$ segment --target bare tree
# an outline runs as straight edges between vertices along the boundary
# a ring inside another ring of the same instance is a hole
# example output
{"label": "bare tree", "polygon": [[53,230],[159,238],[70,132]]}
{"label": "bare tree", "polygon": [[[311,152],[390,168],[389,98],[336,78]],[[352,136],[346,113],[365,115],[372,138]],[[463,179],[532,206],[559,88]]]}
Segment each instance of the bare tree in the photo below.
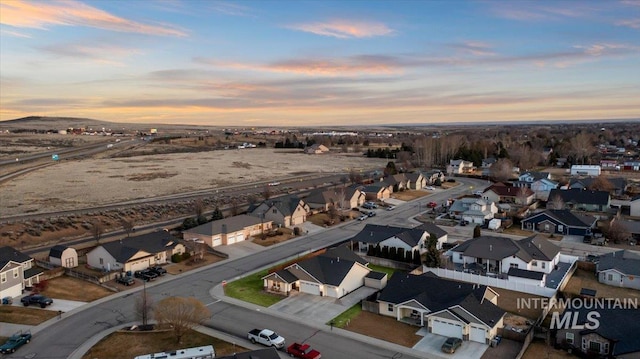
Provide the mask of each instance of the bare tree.
{"label": "bare tree", "polygon": [[91,234],[98,244],[100,243],[101,238],[104,233],[104,225],[103,227],[101,220],[97,220],[92,222],[91,230]]}
{"label": "bare tree", "polygon": [[153,313],[153,301],[151,297],[147,294],[146,287],[136,299],[134,306],[136,317],[142,321],[142,325],[144,326],[148,325],[149,320],[150,320]]}
{"label": "bare tree", "polygon": [[559,210],[564,209],[565,205],[565,203],[561,196],[558,193],[548,200],[547,205],[546,204],[547,209],[552,209]]}
{"label": "bare tree", "polygon": [[581,164],[584,164],[584,159],[589,157],[593,153],[595,152],[595,148],[593,144],[591,136],[587,133],[581,132],[576,135],[572,137],[570,141],[571,151],[576,157],[576,159],[581,161]]}
{"label": "bare tree", "polygon": [[201,218],[205,210],[205,205],[202,199],[200,198],[198,198],[194,200],[193,205],[193,209],[196,216],[196,218]]}
{"label": "bare tree", "polygon": [[615,189],[615,185],[605,177],[601,175],[597,177],[594,180],[588,187],[589,190],[610,192]]}
{"label": "bare tree", "polygon": [[511,178],[513,170],[513,165],[510,160],[505,158],[501,158],[494,163],[490,168],[491,175],[496,181],[500,182],[504,182]]}
{"label": "bare tree", "polygon": [[262,197],[263,197],[265,201],[269,200],[269,197],[270,199],[272,192],[271,194],[271,189],[269,185],[265,185],[262,192]]}
{"label": "bare tree", "polygon": [[606,238],[612,240],[616,244],[629,240],[631,236],[630,232],[627,229],[620,221],[615,218],[609,223],[605,231]]}
{"label": "bare tree", "polygon": [[178,343],[181,343],[181,339],[188,331],[197,326],[202,324],[212,316],[209,309],[200,301],[193,297],[168,297],[157,303],[154,310],[154,314],[156,319],[159,324],[171,327]]}
{"label": "bare tree", "polygon": [[349,179],[351,182],[352,183],[361,183],[362,181],[362,177],[359,173],[354,170],[351,170],[349,173]]}
{"label": "bare tree", "polygon": [[123,216],[120,220],[120,223],[123,229],[127,235],[127,237],[130,237],[130,235],[133,230],[134,226],[134,222],[133,220],[129,220],[124,217]]}
{"label": "bare tree", "polygon": [[238,199],[234,197],[234,198],[231,199],[230,206],[230,212],[231,216],[235,216],[238,215],[240,210],[239,205]]}
{"label": "bare tree", "polygon": [[327,214],[329,218],[331,224],[335,223],[335,221],[338,217],[339,216],[338,211],[335,204],[330,204],[328,209]]}
{"label": "bare tree", "polygon": [[526,187],[520,187],[517,192],[516,195],[517,201],[518,199],[519,204],[525,206],[529,204],[528,201],[529,195],[530,197],[530,192],[528,188]]}

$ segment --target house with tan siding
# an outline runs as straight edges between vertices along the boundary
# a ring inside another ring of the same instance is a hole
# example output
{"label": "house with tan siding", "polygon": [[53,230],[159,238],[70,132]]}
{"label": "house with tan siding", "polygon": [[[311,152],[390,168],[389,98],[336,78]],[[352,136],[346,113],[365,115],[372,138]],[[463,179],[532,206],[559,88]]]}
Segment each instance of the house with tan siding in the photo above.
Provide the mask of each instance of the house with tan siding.
{"label": "house with tan siding", "polygon": [[0,298],[9,297],[14,298],[20,296],[25,288],[31,287],[40,281],[40,276],[44,270],[34,266],[34,260],[29,256],[9,246],[0,247]]}
{"label": "house with tan siding", "polygon": [[211,247],[215,247],[225,245],[229,245],[249,239],[253,236],[259,235],[272,229],[273,225],[272,221],[259,218],[260,217],[249,215],[238,215],[206,223],[182,232],[184,240],[202,242]]}

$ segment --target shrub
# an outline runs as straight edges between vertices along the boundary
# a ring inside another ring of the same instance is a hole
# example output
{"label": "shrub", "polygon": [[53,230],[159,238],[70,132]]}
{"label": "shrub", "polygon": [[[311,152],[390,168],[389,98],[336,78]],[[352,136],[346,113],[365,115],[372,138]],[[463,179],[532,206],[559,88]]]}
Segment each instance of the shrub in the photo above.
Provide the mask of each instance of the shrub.
{"label": "shrub", "polygon": [[191,257],[191,253],[190,252],[186,252],[182,254],[182,260],[185,260],[190,258]]}
{"label": "shrub", "polygon": [[178,263],[182,261],[182,257],[181,254],[177,253],[176,253],[171,256],[171,261],[175,263]]}
{"label": "shrub", "polygon": [[293,229],[293,233],[295,236],[299,236],[301,233],[301,228],[299,227],[294,227]]}

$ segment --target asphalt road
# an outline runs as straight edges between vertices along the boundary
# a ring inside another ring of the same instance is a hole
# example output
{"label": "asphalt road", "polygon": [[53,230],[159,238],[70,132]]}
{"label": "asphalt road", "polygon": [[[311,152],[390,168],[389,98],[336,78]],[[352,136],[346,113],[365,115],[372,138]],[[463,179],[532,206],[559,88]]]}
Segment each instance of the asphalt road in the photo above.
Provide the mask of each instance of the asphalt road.
{"label": "asphalt road", "polygon": [[[261,252],[229,261],[221,262],[213,266],[186,273],[171,280],[150,285],[146,290],[156,302],[167,296],[192,296],[206,304],[212,312],[212,317],[205,325],[239,338],[240,346],[250,329],[264,327],[276,330],[288,340],[301,340],[313,337],[314,346],[323,353],[323,357],[335,359],[373,359],[377,358],[416,359],[424,356],[412,355],[413,350],[378,341],[363,341],[340,335],[326,327],[321,327],[305,318],[289,318],[271,313],[268,309],[260,310],[243,305],[230,304],[212,297],[210,290],[224,280],[229,281],[306,252],[336,244],[356,234],[368,221],[379,224],[401,224],[425,209],[414,202],[400,207],[393,211],[379,211],[378,216],[363,222],[356,221],[274,247],[270,247]],[[32,342],[17,353],[6,358],[38,358],[57,359],[68,358],[87,340],[105,330],[138,320],[134,308],[139,289],[99,300],[65,314],[63,318],[34,334]],[[462,186],[430,196],[428,200],[439,201],[470,190],[468,186],[477,186],[484,181],[461,179]]]}

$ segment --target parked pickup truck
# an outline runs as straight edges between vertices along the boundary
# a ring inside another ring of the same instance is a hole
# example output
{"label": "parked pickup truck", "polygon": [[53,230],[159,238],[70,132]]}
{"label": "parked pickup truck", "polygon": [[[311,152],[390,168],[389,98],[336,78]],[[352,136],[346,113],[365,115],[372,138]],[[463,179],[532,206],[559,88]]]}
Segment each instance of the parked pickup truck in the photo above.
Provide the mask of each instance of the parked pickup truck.
{"label": "parked pickup truck", "polygon": [[38,295],[32,294],[21,298],[21,302],[25,307],[34,304],[38,305],[42,308],[44,308],[49,305],[53,304],[53,300],[49,298],[42,295]]}
{"label": "parked pickup truck", "polygon": [[320,359],[322,354],[316,350],[312,349],[309,344],[303,344],[294,342],[287,348],[286,352],[291,356],[296,357],[302,359]]}
{"label": "parked pickup truck", "polygon": [[280,349],[284,348],[285,344],[285,339],[272,330],[266,329],[252,329],[248,334],[248,338],[253,344],[258,343],[266,346],[275,347],[276,349]]}
{"label": "parked pickup truck", "polygon": [[30,342],[32,337],[31,333],[27,331],[28,332],[20,332],[15,334],[8,338],[8,339],[0,348],[0,353],[4,354],[13,353],[20,347],[25,344]]}

